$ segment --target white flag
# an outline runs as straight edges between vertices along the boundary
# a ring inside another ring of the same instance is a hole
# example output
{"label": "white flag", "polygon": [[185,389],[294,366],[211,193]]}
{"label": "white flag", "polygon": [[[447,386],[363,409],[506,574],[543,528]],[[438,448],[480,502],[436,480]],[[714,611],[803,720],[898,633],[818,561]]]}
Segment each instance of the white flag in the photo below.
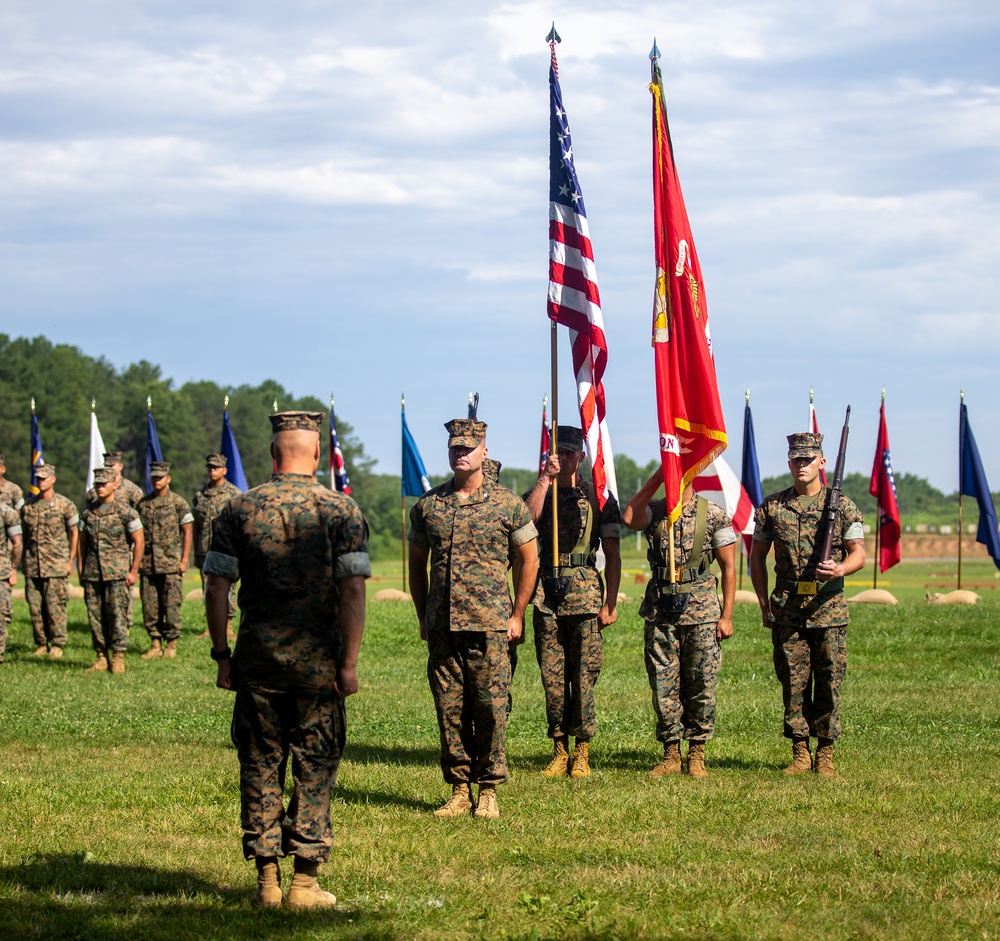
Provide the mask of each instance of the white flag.
{"label": "white flag", "polygon": [[104,466],[104,458],[105,448],[96,417],[96,413],[92,409],[90,423],[90,445],[89,466],[86,484],[86,488],[88,492],[93,488],[95,470]]}

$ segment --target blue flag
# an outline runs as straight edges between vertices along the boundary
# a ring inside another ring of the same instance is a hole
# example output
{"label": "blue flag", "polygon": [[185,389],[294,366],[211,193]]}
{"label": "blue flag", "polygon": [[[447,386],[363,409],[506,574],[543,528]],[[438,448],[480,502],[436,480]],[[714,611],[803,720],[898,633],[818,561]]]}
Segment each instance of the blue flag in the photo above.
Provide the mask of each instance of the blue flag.
{"label": "blue flag", "polygon": [[755,509],[762,503],[763,497],[751,410],[747,399],[745,407],[741,483]]}
{"label": "blue flag", "polygon": [[401,408],[402,430],[402,496],[421,496],[431,487],[424,464],[419,453],[417,446],[407,426],[405,415],[405,408]]}
{"label": "blue flag", "polygon": [[150,466],[153,461],[162,461],[163,459],[155,421],[152,414],[151,409],[147,409],[147,434],[145,460],[145,493],[151,493],[153,489],[150,474]]}
{"label": "blue flag", "polygon": [[979,522],[977,536],[977,542],[985,545],[995,564],[1000,568],[1000,527],[975,439],[967,418],[967,408],[963,402],[960,407],[960,493],[976,498],[979,509]]}
{"label": "blue flag", "polygon": [[35,469],[44,463],[43,449],[40,439],[40,435],[37,417],[34,412],[32,404],[31,425],[31,472],[29,489],[32,494],[36,495],[40,492],[36,482]]}
{"label": "blue flag", "polygon": [[220,453],[227,458],[227,480],[243,492],[249,489],[239,451],[231,425],[227,408],[224,413],[220,449]]}

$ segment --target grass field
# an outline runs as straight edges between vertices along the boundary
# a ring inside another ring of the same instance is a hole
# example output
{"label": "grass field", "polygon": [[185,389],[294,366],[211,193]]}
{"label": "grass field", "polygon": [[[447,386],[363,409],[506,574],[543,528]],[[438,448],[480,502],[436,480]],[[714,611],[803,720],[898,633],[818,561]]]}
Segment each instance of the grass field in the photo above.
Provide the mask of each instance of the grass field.
{"label": "grass field", "polygon": [[[531,646],[522,648],[508,739],[511,780],[501,791],[500,821],[436,820],[430,813],[447,794],[438,765],[437,734],[412,607],[401,603],[372,603],[360,668],[363,691],[349,702],[349,742],[333,809],[337,854],[320,881],[341,898],[337,910],[325,913],[257,912],[249,906],[255,877],[239,851],[237,764],[227,738],[232,696],[215,688],[208,641],[194,639],[205,623],[197,602],[185,603],[185,631],[176,662],[139,660],[149,641],[136,627],[124,677],[83,673],[92,658],[82,601],[70,602],[70,645],[62,661],[34,660],[26,606],[17,601],[6,666],[0,667],[0,939],[377,938],[1000,938],[1000,606],[988,590],[977,607],[930,606],[910,599],[894,608],[858,606],[848,634],[850,664],[841,702],[845,736],[837,755],[839,779],[782,776],[789,749],[781,736],[780,690],[772,674],[768,639],[752,606],[738,606],[735,637],[726,644],[719,686],[718,734],[707,750],[711,778],[650,781],[645,772],[659,759],[641,654],[641,625],[634,600],[622,605],[618,624],[606,632],[607,660],[598,689],[599,728],[590,779],[548,781],[538,773],[549,757],[540,684]],[[913,563],[890,572],[897,596],[917,599],[927,574]],[[371,587],[400,587],[389,563]]]}

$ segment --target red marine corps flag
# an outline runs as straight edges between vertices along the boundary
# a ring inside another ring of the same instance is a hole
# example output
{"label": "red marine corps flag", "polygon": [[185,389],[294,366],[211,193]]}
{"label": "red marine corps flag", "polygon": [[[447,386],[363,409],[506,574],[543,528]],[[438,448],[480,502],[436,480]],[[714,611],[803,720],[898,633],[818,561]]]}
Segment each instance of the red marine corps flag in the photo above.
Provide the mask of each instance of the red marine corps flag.
{"label": "red marine corps flag", "polygon": [[655,43],[650,54],[652,75],[654,214],[657,273],[653,315],[653,344],[659,432],[659,442],[669,522],[675,522],[681,511],[681,497],[686,486],[727,448],[727,437],[716,377],[702,275],[675,165],[665,106],[661,73],[658,65],[659,51]]}
{"label": "red marine corps flag", "polygon": [[877,530],[878,555],[878,570],[884,572],[901,561],[900,539],[901,527],[895,487],[885,415],[884,390],[883,390],[877,443],[869,491],[877,500],[879,519]]}

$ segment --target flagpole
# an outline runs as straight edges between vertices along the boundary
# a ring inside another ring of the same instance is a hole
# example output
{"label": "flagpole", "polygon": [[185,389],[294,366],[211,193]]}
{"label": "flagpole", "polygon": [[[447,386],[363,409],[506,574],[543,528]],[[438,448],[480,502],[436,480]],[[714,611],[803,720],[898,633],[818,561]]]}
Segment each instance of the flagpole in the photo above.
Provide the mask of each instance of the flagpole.
{"label": "flagpole", "polygon": [[[550,346],[551,395],[552,403],[550,445],[550,455],[557,455],[558,447],[558,358],[557,325],[555,321],[551,321],[550,337],[551,341]],[[558,573],[559,565],[558,514],[557,505],[558,477],[554,477],[551,484],[552,534],[552,562],[554,574]]]}
{"label": "flagpole", "polygon": [[[877,580],[880,567],[880,542],[881,520],[881,503],[878,497],[876,497],[876,509],[875,544],[873,574],[873,589],[877,588]],[[881,394],[881,402],[884,410],[885,390],[883,386]]]}
{"label": "flagpole", "polygon": [[[738,585],[739,591],[743,589],[744,556],[746,548],[742,532],[739,536],[740,551],[739,556],[739,566]],[[745,409],[749,407],[750,391],[748,385],[745,390]],[[746,447],[746,443],[744,440],[743,447],[745,453]],[[741,480],[741,486],[745,482]]]}
{"label": "flagpole", "polygon": [[[963,489],[961,485],[963,455],[961,452],[961,441],[960,444],[960,456],[959,454],[960,466],[959,506],[958,519],[958,556],[957,579],[957,589],[962,589],[962,545],[963,523]],[[964,389],[960,389],[960,411],[964,401]]]}

